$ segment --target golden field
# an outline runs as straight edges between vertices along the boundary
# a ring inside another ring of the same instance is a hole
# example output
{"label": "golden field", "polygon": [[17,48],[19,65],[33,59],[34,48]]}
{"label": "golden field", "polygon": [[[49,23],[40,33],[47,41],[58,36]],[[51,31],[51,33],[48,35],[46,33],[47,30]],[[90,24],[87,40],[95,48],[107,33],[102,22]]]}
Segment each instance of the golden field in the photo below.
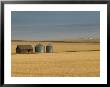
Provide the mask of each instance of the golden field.
{"label": "golden field", "polygon": [[[23,44],[27,45],[26,44],[35,46],[39,42],[31,41],[26,41],[28,42],[22,41],[12,41],[11,46],[12,44],[11,53],[12,51],[11,64],[11,75],[14,77],[19,77],[38,76],[43,77],[41,76],[47,77],[45,76],[56,77],[99,77],[100,75],[100,44],[98,43],[74,43],[52,42],[52,44],[54,48],[54,52],[52,53],[45,53],[27,54],[16,54],[16,46],[22,44],[23,46]],[[49,43],[47,42],[41,42],[42,44],[46,46]]]}

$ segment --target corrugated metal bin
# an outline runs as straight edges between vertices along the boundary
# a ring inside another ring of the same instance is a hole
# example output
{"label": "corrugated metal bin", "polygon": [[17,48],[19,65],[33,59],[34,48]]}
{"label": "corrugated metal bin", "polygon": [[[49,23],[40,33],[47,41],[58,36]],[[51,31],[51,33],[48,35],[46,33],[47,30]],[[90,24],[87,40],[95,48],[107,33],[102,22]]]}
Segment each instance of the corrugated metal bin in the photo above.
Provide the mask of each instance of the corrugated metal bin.
{"label": "corrugated metal bin", "polygon": [[45,51],[45,46],[43,46],[43,45],[39,43],[39,44],[35,46],[35,52],[44,53]]}
{"label": "corrugated metal bin", "polygon": [[50,44],[49,43],[46,47],[46,53],[53,53],[53,46]]}

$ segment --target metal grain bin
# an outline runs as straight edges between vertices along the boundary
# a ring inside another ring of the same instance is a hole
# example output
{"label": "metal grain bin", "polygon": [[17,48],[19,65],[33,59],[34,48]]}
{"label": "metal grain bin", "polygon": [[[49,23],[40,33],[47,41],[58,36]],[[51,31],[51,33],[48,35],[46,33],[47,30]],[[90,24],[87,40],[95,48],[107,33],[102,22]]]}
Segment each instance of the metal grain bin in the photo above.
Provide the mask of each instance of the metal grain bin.
{"label": "metal grain bin", "polygon": [[35,46],[35,52],[44,53],[45,51],[45,46],[41,45],[43,44],[39,44]]}
{"label": "metal grain bin", "polygon": [[52,53],[53,51],[53,46],[50,44],[49,43],[46,47],[46,53]]}

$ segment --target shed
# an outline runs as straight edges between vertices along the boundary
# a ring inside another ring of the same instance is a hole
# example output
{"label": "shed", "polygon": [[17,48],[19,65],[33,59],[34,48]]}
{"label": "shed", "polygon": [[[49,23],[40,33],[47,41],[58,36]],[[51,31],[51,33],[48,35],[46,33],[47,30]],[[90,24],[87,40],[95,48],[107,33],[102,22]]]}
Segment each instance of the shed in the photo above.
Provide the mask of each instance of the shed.
{"label": "shed", "polygon": [[33,49],[32,45],[17,45],[16,52],[17,53],[22,53],[20,54],[27,53],[33,53]]}

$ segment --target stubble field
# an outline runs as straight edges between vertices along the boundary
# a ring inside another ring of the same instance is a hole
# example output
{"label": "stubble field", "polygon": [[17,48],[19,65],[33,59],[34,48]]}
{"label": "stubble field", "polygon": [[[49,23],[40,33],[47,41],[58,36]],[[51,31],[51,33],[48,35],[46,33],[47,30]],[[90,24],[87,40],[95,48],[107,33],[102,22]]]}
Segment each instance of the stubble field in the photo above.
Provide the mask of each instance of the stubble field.
{"label": "stubble field", "polygon": [[[12,54],[11,59],[11,75],[14,77],[26,77],[30,76],[35,77],[96,77],[100,76],[100,47],[99,43],[69,43],[57,42],[53,42],[52,44],[54,48],[54,52],[52,53],[46,53],[22,54],[16,54],[16,46],[22,44],[26,45],[26,44],[35,46],[39,42],[25,42],[15,41],[17,42],[12,42],[12,46],[11,50]],[[47,42],[42,42],[42,44],[46,46],[49,43]]]}

